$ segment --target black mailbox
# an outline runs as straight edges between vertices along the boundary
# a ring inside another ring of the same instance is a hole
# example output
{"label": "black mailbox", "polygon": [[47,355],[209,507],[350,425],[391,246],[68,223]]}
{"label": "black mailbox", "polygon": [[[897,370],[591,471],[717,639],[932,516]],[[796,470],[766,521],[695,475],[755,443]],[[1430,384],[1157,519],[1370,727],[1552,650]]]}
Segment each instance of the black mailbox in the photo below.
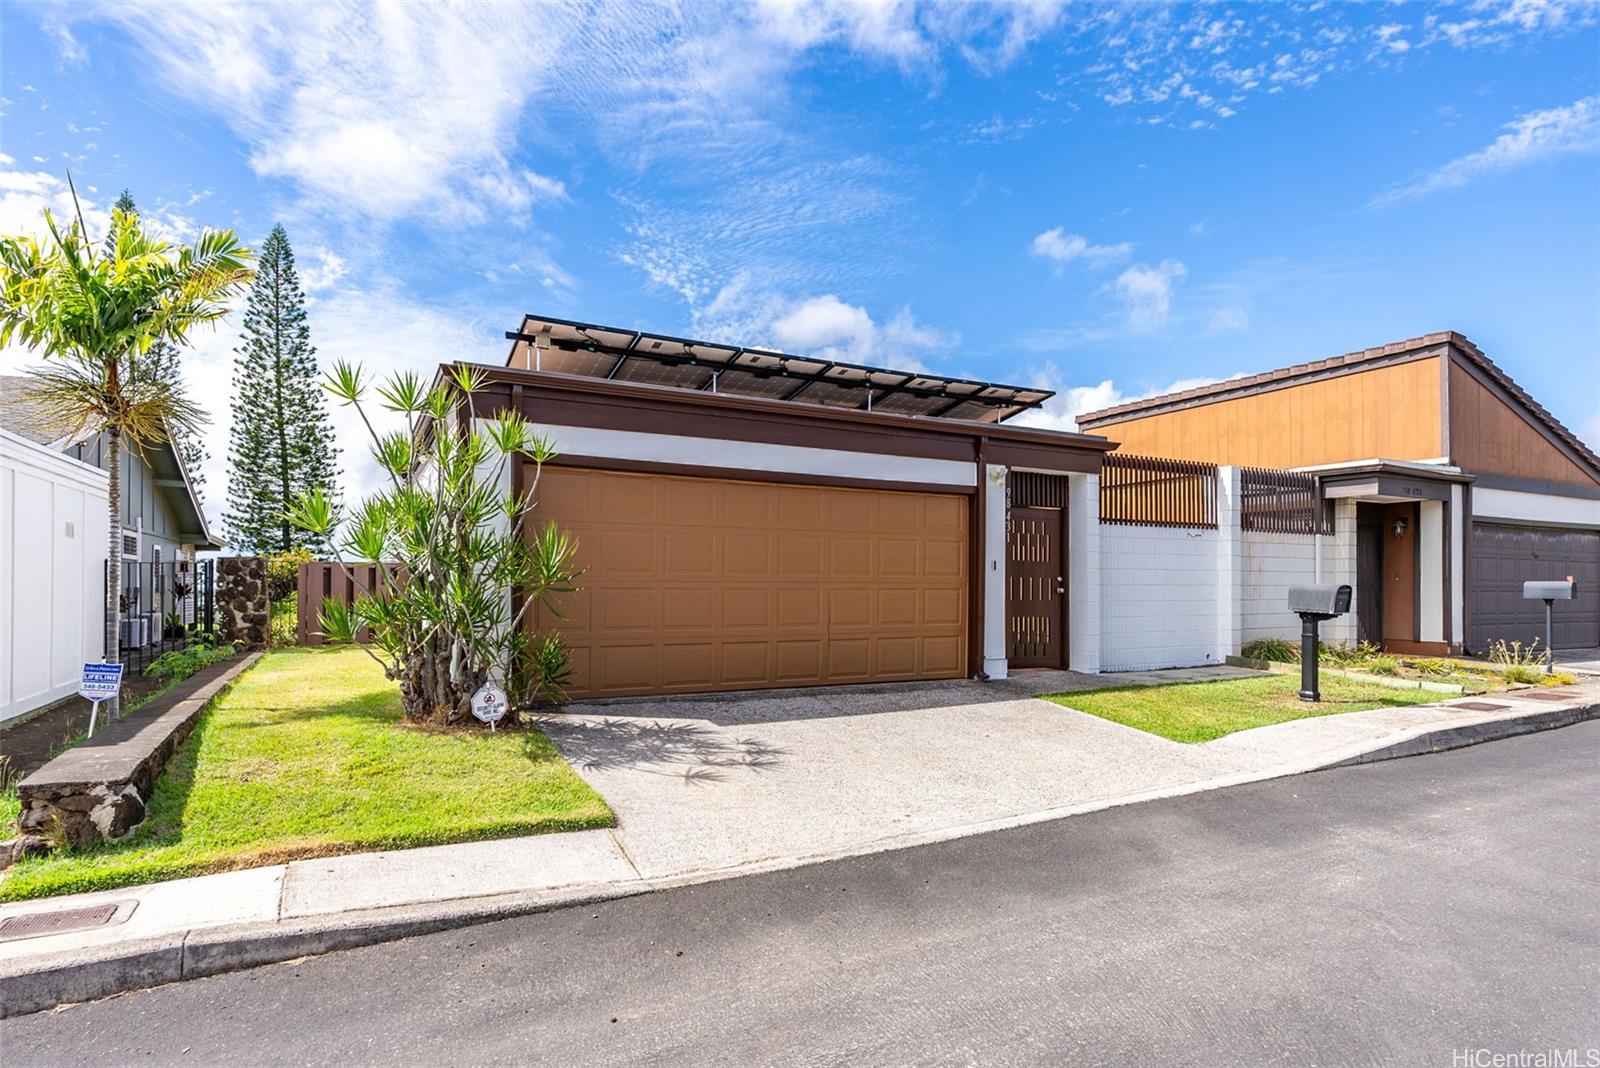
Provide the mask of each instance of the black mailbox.
{"label": "black mailbox", "polygon": [[1546,673],[1553,673],[1553,621],[1552,614],[1554,600],[1573,600],[1576,595],[1576,583],[1571,575],[1563,580],[1533,580],[1525,581],[1523,587],[1524,599],[1544,601],[1546,621]]}
{"label": "black mailbox", "polygon": [[1319,647],[1318,625],[1320,621],[1346,614],[1350,609],[1353,588],[1346,584],[1316,584],[1289,587],[1288,608],[1302,618],[1302,684],[1298,696],[1305,701],[1320,701],[1318,661]]}

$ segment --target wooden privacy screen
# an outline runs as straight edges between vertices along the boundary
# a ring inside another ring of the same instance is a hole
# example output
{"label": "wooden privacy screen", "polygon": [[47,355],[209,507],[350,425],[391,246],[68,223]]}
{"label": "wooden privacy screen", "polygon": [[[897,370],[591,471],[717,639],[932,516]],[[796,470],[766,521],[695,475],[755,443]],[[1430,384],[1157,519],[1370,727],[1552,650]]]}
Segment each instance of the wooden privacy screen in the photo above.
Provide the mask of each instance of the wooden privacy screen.
{"label": "wooden privacy screen", "polygon": [[1268,468],[1241,467],[1240,471],[1241,527],[1247,531],[1298,534],[1333,534],[1331,515],[1325,502],[1319,502],[1315,476],[1306,473]]}
{"label": "wooden privacy screen", "polygon": [[[369,563],[347,563],[343,565],[332,561],[304,562],[300,567],[297,583],[297,644],[315,646],[329,643],[320,632],[320,614],[325,598],[332,597],[348,605],[353,603],[357,594],[370,589],[380,579],[378,565]],[[357,635],[359,641],[370,641],[370,631],[364,627]]]}
{"label": "wooden privacy screen", "polygon": [[1103,457],[1100,479],[1100,522],[1151,526],[1216,528],[1217,524],[1217,466],[1211,463],[1128,455],[1112,452]]}

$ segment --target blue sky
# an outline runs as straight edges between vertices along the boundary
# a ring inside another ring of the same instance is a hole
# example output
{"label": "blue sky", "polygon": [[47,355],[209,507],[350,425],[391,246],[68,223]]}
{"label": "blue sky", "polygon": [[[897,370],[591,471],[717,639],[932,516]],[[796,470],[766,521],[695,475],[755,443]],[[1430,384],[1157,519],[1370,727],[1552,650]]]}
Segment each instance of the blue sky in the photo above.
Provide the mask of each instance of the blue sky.
{"label": "blue sky", "polygon": [[[1447,328],[1465,332],[1572,428],[1600,443],[1600,34],[1597,5],[1515,0],[1457,5],[735,5],[435,6],[12,3],[0,8],[0,229],[28,229],[44,204],[61,206],[69,166],[95,220],[124,186],[154,222],[179,238],[204,225],[235,227],[253,243],[282,220],[297,248],[321,359],[358,359],[381,368],[504,358],[503,334],[525,311],[1058,388],[1047,421],[1069,427],[1073,413],[1189,381],[1267,369]],[[233,329],[199,338],[186,367],[199,399],[224,417]],[[369,481],[353,426],[340,419],[355,488]],[[213,515],[224,483],[220,425],[209,472]]]}

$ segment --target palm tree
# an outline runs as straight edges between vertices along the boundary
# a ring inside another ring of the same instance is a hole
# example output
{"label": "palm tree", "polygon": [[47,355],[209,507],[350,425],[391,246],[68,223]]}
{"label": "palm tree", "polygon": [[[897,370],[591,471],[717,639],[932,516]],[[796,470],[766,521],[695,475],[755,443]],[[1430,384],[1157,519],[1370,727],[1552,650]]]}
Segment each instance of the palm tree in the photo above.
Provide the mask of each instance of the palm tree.
{"label": "palm tree", "polygon": [[206,416],[151,364],[150,349],[157,341],[181,342],[192,327],[227,314],[226,301],[251,279],[250,254],[229,230],[205,230],[192,246],[172,246],[144,232],[135,213],[115,209],[104,250],[88,239],[80,208],[76,221],[63,231],[46,209],[47,240],[23,236],[0,237],[0,348],[14,339],[45,357],[28,392],[49,428],[77,440],[102,431],[109,439],[108,577],[105,610],[106,657],[114,663],[119,656],[119,596],[121,589],[121,448],[124,441],[139,451],[167,439],[173,428],[197,430]]}

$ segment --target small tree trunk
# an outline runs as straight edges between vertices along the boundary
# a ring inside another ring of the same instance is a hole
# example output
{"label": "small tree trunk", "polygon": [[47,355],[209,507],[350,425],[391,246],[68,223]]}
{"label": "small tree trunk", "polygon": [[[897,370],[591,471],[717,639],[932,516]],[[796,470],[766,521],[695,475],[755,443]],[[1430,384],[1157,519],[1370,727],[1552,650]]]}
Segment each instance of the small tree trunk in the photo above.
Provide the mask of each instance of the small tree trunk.
{"label": "small tree trunk", "polygon": [[[110,450],[108,488],[108,558],[106,572],[104,644],[104,660],[110,664],[120,660],[120,600],[122,584],[122,549],[120,463],[121,434],[118,428],[112,427],[107,432]],[[120,715],[120,694],[112,696],[106,703],[109,716]]]}

